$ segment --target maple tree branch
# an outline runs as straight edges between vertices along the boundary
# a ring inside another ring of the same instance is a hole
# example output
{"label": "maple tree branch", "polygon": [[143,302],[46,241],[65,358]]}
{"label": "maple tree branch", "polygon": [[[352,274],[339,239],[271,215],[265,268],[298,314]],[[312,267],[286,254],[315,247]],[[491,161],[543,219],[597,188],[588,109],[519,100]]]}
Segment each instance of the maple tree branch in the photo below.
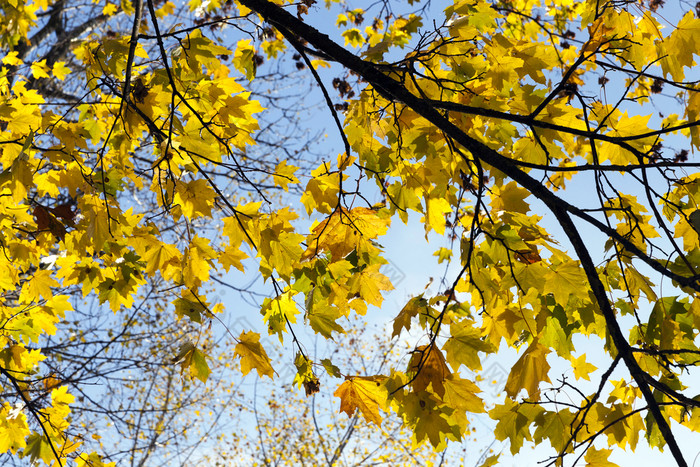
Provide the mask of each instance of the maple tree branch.
{"label": "maple tree branch", "polygon": [[587,415],[594,405],[602,393],[605,384],[606,384],[621,358],[620,354],[618,354],[609,367],[601,377],[599,385],[597,390],[591,399],[587,401],[582,415],[578,423],[568,438],[568,440],[558,454],[557,458],[563,458],[566,454],[566,449],[575,442],[576,437],[585,424]]}
{"label": "maple tree branch", "polygon": [[578,67],[591,57],[596,55],[602,44],[599,44],[594,51],[587,55],[585,53],[586,45],[590,42],[592,38],[588,38],[590,39],[581,47],[581,51],[577,59],[564,73],[561,80],[537,107],[537,108],[528,115],[528,118],[532,120],[544,110],[547,106],[559,93],[565,89],[574,73]]}
{"label": "maple tree branch", "polygon": [[257,409],[257,384],[260,377],[256,377],[254,385],[253,404],[253,409],[256,422],[256,427],[263,456],[264,461],[266,465],[270,465],[268,459],[267,451],[262,433],[261,423],[259,417]]}
{"label": "maple tree branch", "polygon": [[[320,89],[324,97],[324,99],[333,119],[343,143],[345,151],[345,157],[343,165],[346,165],[351,156],[351,149],[350,144],[344,131],[343,126],[333,105],[333,103],[324,84],[307,55],[306,51],[297,40],[290,40],[291,45],[296,49],[303,59],[306,65]],[[339,205],[343,196],[343,169],[339,167],[338,198]]]}
{"label": "maple tree branch", "polygon": [[143,33],[138,34],[139,39],[156,40],[168,37],[176,37],[180,34],[185,34],[208,27],[215,25],[225,24],[240,30],[243,30],[234,23],[230,22],[230,20],[237,20],[245,18],[241,16],[228,16],[217,19],[200,23],[193,26],[170,31],[166,33],[152,35]]}
{"label": "maple tree branch", "polygon": [[329,460],[328,446],[327,446],[325,438],[322,433],[319,426],[316,415],[316,394],[313,394],[311,398],[311,412],[314,429],[320,441],[322,452],[327,464],[332,465],[332,464]]}
{"label": "maple tree branch", "polygon": [[662,76],[651,74],[643,71],[639,71],[622,67],[613,63],[608,62],[601,60],[595,60],[594,63],[608,69],[619,71],[633,75],[637,75],[653,79],[656,81],[662,82],[678,88],[693,92],[698,91],[694,86],[700,83],[698,80],[689,82],[680,82],[671,80]]}
{"label": "maple tree branch", "polygon": [[129,46],[125,71],[125,80],[123,85],[122,98],[124,102],[129,103],[130,99],[130,90],[132,70],[139,38],[138,31],[142,20],[143,0],[136,0],[133,3],[134,11],[134,15],[130,41],[129,42]]}
{"label": "maple tree branch", "polygon": [[650,132],[627,136],[612,136],[600,133],[594,130],[583,130],[536,119],[533,115],[519,115],[508,112],[454,102],[431,99],[424,99],[431,105],[436,108],[468,114],[500,119],[518,123],[533,127],[554,130],[569,134],[612,143],[616,144],[633,153],[638,153],[639,151],[625,143],[633,141],[671,133],[681,130],[700,126],[700,120],[696,120]]}
{"label": "maple tree branch", "polygon": [[653,213],[658,225],[664,232],[668,241],[686,266],[689,272],[693,273],[694,269],[689,260],[680,247],[675,239],[673,234],[662,217],[661,213],[653,199],[653,196],[658,195],[650,188],[651,186],[648,176],[648,172],[646,168],[641,169],[642,178],[642,182],[649,206]]}
{"label": "maple tree branch", "polygon": [[513,160],[513,163],[518,166],[537,170],[541,170],[555,172],[579,172],[588,171],[611,172],[622,172],[631,173],[636,170],[643,170],[651,168],[657,169],[660,168],[700,168],[700,163],[690,162],[656,161],[647,163],[620,165],[622,164],[589,164],[566,166],[559,166],[540,164],[517,160]]}
{"label": "maple tree branch", "polygon": [[347,445],[352,434],[355,430],[356,425],[359,420],[359,411],[356,411],[347,428],[340,440],[338,445],[335,450],[332,458],[328,463],[329,467],[334,466],[336,462],[341,455]]}
{"label": "maple tree branch", "polygon": [[649,407],[650,411],[673,455],[679,467],[687,467],[687,463],[667,421],[661,412],[660,408],[649,386],[650,376],[641,369],[627,340],[623,334],[606,293],[605,288],[597,272],[593,261],[583,239],[568,213],[556,204],[543,200],[554,214],[574,248],[585,272],[594,295],[606,322],[608,330],[617,350],[643,395]]}

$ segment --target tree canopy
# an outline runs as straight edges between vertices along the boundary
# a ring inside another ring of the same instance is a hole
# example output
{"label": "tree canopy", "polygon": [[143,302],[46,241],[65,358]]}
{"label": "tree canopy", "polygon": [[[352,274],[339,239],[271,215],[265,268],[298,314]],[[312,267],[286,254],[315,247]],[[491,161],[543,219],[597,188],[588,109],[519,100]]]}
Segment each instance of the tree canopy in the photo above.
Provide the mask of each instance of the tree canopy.
{"label": "tree canopy", "polygon": [[[380,427],[389,413],[400,418],[415,445],[426,443],[438,451],[468,434],[470,415],[484,413],[496,421],[495,435],[515,454],[528,444],[552,446],[548,465],[606,465],[614,449],[634,449],[641,443],[668,451],[679,466],[689,465],[676,433],[700,430],[700,400],[690,385],[698,376],[700,313],[700,181],[692,155],[700,146],[700,84],[694,56],[700,55],[700,9],[658,0],[457,0],[438,5],[432,2],[385,0],[368,5],[351,1],[190,0],[186,5],[164,0],[134,0],[89,2],[0,0],[0,317],[0,452],[49,464],[105,465],[115,459],[89,440],[96,425],[74,422],[76,400],[95,395],[86,386],[127,370],[150,374],[141,381],[161,394],[162,407],[168,407],[173,378],[203,385],[227,365],[213,365],[216,326],[233,341],[225,352],[244,374],[282,378],[261,342],[260,330],[295,347],[293,383],[308,395],[327,390],[338,399],[338,411]],[[409,356],[375,374],[332,359],[314,360],[298,330],[306,326],[332,346],[354,315],[376,314],[393,283],[381,270],[387,262],[381,242],[388,232],[418,217],[425,229],[422,241],[446,267],[437,294],[419,289],[394,318],[387,337],[407,336],[415,342]],[[223,323],[237,311],[214,299],[213,289],[229,283],[235,272],[264,278],[265,296],[258,298],[261,328],[232,330]],[[518,351],[499,404],[485,404],[478,394],[482,360],[509,348]],[[122,434],[137,437],[145,410],[121,417]],[[336,134],[339,142],[331,155],[314,144],[318,130]],[[323,107],[308,107],[308,92],[321,95]],[[137,347],[139,358],[105,351]],[[150,426],[157,436],[166,419],[155,415]]]}

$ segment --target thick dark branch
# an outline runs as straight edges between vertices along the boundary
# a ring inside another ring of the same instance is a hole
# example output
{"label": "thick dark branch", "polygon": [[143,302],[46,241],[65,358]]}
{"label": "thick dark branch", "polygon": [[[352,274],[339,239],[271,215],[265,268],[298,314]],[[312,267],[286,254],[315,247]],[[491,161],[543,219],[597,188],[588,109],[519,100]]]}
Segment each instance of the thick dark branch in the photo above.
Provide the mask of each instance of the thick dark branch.
{"label": "thick dark branch", "polygon": [[135,54],[138,43],[138,33],[142,19],[142,14],[143,0],[136,0],[133,5],[135,10],[130,41],[125,73],[125,77],[122,94],[122,108],[124,103],[128,103],[130,99],[130,93],[131,77]]}

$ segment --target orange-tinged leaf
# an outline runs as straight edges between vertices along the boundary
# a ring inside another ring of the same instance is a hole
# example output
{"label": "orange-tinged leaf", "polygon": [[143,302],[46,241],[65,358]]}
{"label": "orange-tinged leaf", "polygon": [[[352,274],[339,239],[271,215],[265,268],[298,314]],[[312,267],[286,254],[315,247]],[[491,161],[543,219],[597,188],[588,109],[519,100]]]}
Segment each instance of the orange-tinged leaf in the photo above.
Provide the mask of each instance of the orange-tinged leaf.
{"label": "orange-tinged leaf", "polygon": [[356,376],[348,379],[339,386],[333,394],[341,399],[340,411],[345,412],[350,418],[358,408],[364,417],[368,422],[372,422],[380,426],[383,418],[379,415],[379,408],[384,406],[387,397],[386,390],[381,383],[379,379]]}
{"label": "orange-tinged leaf", "polygon": [[416,375],[412,383],[413,389],[417,392],[427,390],[429,384],[435,393],[441,397],[445,394],[444,380],[451,374],[441,350],[434,343],[430,345],[420,346],[414,351],[409,364],[409,371]]}
{"label": "orange-tinged leaf", "polygon": [[260,334],[251,331],[241,333],[238,339],[238,343],[235,348],[235,354],[241,358],[241,371],[246,376],[251,370],[256,369],[259,376],[264,376],[273,377],[274,371],[270,363],[269,357],[259,341]]}
{"label": "orange-tinged leaf", "polygon": [[428,301],[421,295],[410,299],[393,321],[393,329],[392,338],[399,336],[402,330],[403,329],[410,330],[412,319],[428,308]]}

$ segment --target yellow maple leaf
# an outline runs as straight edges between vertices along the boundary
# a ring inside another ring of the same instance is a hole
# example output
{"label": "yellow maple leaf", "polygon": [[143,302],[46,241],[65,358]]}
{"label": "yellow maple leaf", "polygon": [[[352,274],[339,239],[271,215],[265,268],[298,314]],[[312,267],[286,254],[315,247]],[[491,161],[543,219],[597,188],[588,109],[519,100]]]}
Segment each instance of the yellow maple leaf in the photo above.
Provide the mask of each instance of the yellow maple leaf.
{"label": "yellow maple leaf", "polygon": [[437,233],[441,235],[445,233],[446,219],[446,214],[452,212],[453,208],[447,200],[441,197],[439,198],[428,198],[426,202],[425,216],[426,224],[425,223],[426,233],[430,227]]}
{"label": "yellow maple leaf", "polygon": [[238,339],[238,343],[235,348],[235,354],[241,358],[241,371],[246,376],[252,369],[256,369],[259,376],[264,376],[273,377],[274,371],[270,363],[269,357],[259,341],[260,334],[251,331],[241,333]]}
{"label": "yellow maple leaf", "polygon": [[450,364],[453,368],[457,369],[463,364],[474,370],[481,370],[481,361],[478,352],[491,353],[496,351],[496,346],[491,342],[482,339],[481,333],[481,329],[475,326],[473,322],[469,321],[453,322],[450,326],[450,331],[451,335],[443,346]]}
{"label": "yellow maple leaf", "polygon": [[75,459],[77,467],[115,467],[116,463],[114,462],[104,463],[98,454],[94,452],[90,453],[91,454],[82,453]]}
{"label": "yellow maple leaf", "polygon": [[26,446],[26,438],[30,433],[26,418],[26,416],[23,411],[19,411],[16,415],[15,411],[9,403],[5,403],[0,410],[0,452],[6,453],[8,450],[13,454]]}
{"label": "yellow maple leaf", "polygon": [[249,80],[254,79],[256,73],[255,50],[249,39],[238,41],[234,56],[233,63],[237,70],[241,72]]}
{"label": "yellow maple leaf", "polygon": [[331,214],[338,201],[339,183],[340,177],[335,173],[330,173],[326,163],[322,165],[310,173],[312,177],[307,184],[300,200],[305,207],[308,214],[311,214],[314,210],[326,214]]}
{"label": "yellow maple leaf", "polygon": [[550,382],[548,375],[550,366],[547,362],[546,358],[551,349],[542,345],[537,341],[533,341],[513,367],[506,383],[505,390],[509,397],[514,398],[523,388],[527,391],[531,399],[539,399],[539,384],[543,381]]}
{"label": "yellow maple leaf", "polygon": [[118,8],[116,4],[106,4],[103,9],[102,14],[107,16],[111,16],[115,14],[117,12]]}
{"label": "yellow maple leaf", "polygon": [[383,300],[380,290],[391,291],[394,287],[386,276],[379,272],[380,264],[375,264],[368,266],[359,273],[353,275],[348,282],[348,286],[351,292],[355,292],[366,301],[366,303],[371,305],[380,306]]}
{"label": "yellow maple leaf", "polygon": [[143,256],[146,266],[145,270],[147,274],[152,275],[159,271],[163,274],[163,266],[172,262],[179,264],[180,262],[180,251],[174,245],[165,243],[156,243],[150,247]]}
{"label": "yellow maple leaf", "polygon": [[529,210],[529,204],[523,200],[528,197],[531,193],[526,189],[518,186],[516,182],[511,182],[501,187],[495,186],[491,188],[492,192],[491,199],[491,205],[494,210],[501,211],[527,213]]}
{"label": "yellow maple leaf", "polygon": [[329,217],[315,227],[307,240],[308,247],[301,259],[308,259],[323,252],[329,252],[335,260],[343,258],[355,249],[362,238],[372,239],[385,234],[390,223],[390,219],[383,217],[375,210],[362,207],[358,207],[351,210],[338,209]]}
{"label": "yellow maple leaf", "polygon": [[244,273],[244,267],[241,261],[249,257],[248,255],[239,248],[228,245],[226,249],[219,254],[217,260],[224,268],[228,272],[231,266],[232,266]]}
{"label": "yellow maple leaf", "polygon": [[5,55],[0,62],[1,62],[6,65],[13,66],[18,66],[22,64],[23,62],[22,60],[18,58],[19,52],[15,51],[12,51]]}
{"label": "yellow maple leaf", "polygon": [[577,358],[571,360],[572,366],[574,371],[574,375],[577,380],[582,378],[590,382],[589,374],[597,369],[597,367],[590,363],[586,362],[586,356],[587,355],[583,354]]}
{"label": "yellow maple leaf", "polygon": [[51,270],[39,270],[34,273],[32,279],[29,281],[24,283],[18,300],[22,303],[30,303],[39,301],[41,299],[49,299],[54,295],[50,287],[56,287],[60,284],[51,276]]}
{"label": "yellow maple leaf", "polygon": [[41,128],[42,119],[40,111],[38,106],[33,104],[23,104],[18,101],[13,101],[11,105],[12,109],[11,117],[7,123],[7,129],[11,132],[24,135],[28,134],[33,130],[37,130]]}
{"label": "yellow maple leaf", "polygon": [[274,184],[284,189],[284,191],[288,191],[288,185],[293,184],[300,183],[298,179],[294,174],[298,167],[292,165],[288,165],[286,160],[283,160],[279,163],[278,163],[273,174]]}
{"label": "yellow maple leaf", "polygon": [[180,205],[182,212],[186,217],[191,218],[203,216],[211,217],[211,210],[216,194],[207,181],[203,179],[198,179],[190,182],[183,182],[179,181],[176,183],[174,199],[173,200],[174,204]]}
{"label": "yellow maple leaf", "polygon": [[586,463],[586,467],[618,467],[618,465],[608,461],[608,457],[612,454],[612,450],[604,449],[599,450],[593,447],[592,447],[586,452],[585,459]]}
{"label": "yellow maple leaf", "polygon": [[71,69],[67,67],[63,61],[58,61],[53,65],[52,72],[55,77],[60,80],[63,81],[67,75],[71,73]]}
{"label": "yellow maple leaf", "polygon": [[393,322],[393,329],[392,338],[399,336],[402,330],[403,329],[410,330],[412,319],[417,316],[423,311],[427,310],[428,306],[428,301],[421,295],[411,298],[396,317]]}
{"label": "yellow maple leaf", "polygon": [[209,271],[211,267],[211,261],[216,254],[209,244],[209,240],[195,235],[192,239],[189,247],[183,256],[183,265],[182,274],[183,280],[188,287],[198,286],[201,282],[205,282],[209,280]]}
{"label": "yellow maple leaf", "polygon": [[584,299],[588,297],[588,281],[584,271],[578,261],[568,261],[555,265],[544,277],[544,293],[552,293],[557,302],[563,306],[567,304],[568,300],[571,295]]}
{"label": "yellow maple leaf", "polygon": [[47,65],[46,60],[40,60],[42,61],[32,63],[31,67],[32,74],[35,79],[46,78],[50,78],[49,72],[50,70]]}
{"label": "yellow maple leaf", "polygon": [[361,377],[357,376],[348,379],[339,386],[334,393],[334,397],[339,397],[341,400],[340,410],[346,413],[350,418],[358,408],[366,420],[381,426],[382,418],[379,413],[379,408],[384,406],[387,397],[386,390],[381,383],[381,378],[373,377]]}
{"label": "yellow maple leaf", "polygon": [[444,402],[451,407],[457,408],[464,411],[474,413],[481,413],[486,412],[483,401],[475,394],[481,391],[476,384],[469,380],[459,378],[458,374],[452,374],[447,377],[443,383],[445,389]]}

